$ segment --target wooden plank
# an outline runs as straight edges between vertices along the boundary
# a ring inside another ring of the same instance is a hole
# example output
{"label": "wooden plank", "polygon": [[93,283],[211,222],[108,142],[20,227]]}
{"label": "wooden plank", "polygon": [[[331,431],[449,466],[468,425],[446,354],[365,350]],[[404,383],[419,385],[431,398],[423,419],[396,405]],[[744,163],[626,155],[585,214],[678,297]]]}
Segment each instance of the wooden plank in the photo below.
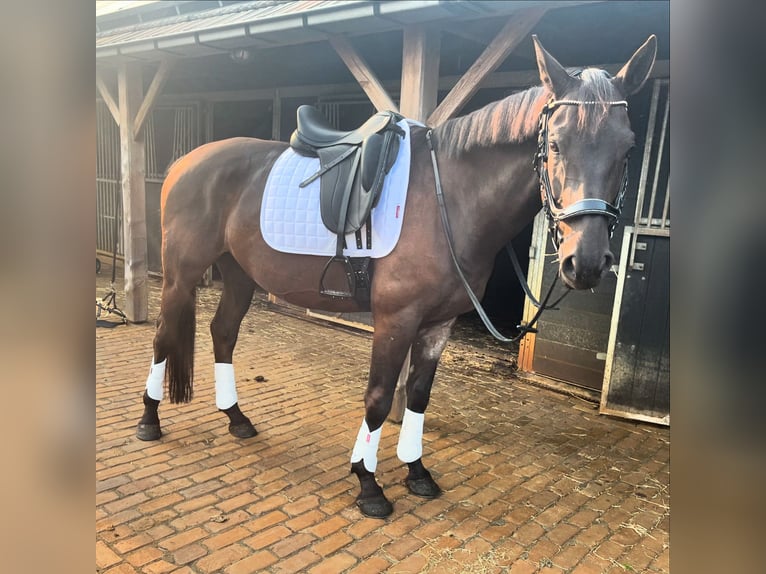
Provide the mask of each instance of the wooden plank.
{"label": "wooden plank", "polygon": [[148,315],[148,294],[147,279],[148,275],[145,191],[145,144],[143,132],[134,137],[133,120],[142,101],[142,77],[140,64],[132,61],[121,64],[118,75],[118,91],[120,118],[121,178],[123,209],[125,306],[124,310],[129,321],[137,323],[146,322]]}
{"label": "wooden plank", "polygon": [[171,60],[163,60],[160,64],[137,112],[134,121],[134,125],[132,135],[135,140],[142,129],[146,119],[151,110],[154,103],[167,78],[169,72],[172,66]]}
{"label": "wooden plank", "polygon": [[440,50],[440,38],[438,32],[429,30],[422,26],[405,26],[403,38],[403,55],[400,100],[401,113],[406,117],[424,122],[436,107],[438,93]]}
{"label": "wooden plank", "polygon": [[384,111],[389,110],[399,112],[398,108],[390,97],[377,77],[360,55],[346,39],[340,36],[330,36],[329,42],[344,62],[361,87],[378,111]]}
{"label": "wooden plank", "polygon": [[[529,265],[526,273],[528,285],[532,293],[539,299],[541,295],[545,264],[545,247],[547,239],[547,220],[545,214],[540,210],[534,220],[530,248]],[[528,332],[519,343],[518,363],[520,371],[533,372],[534,351],[536,339],[536,334]],[[528,298],[525,298],[523,320],[527,325],[536,314],[537,309]]]}
{"label": "wooden plank", "polygon": [[535,348],[534,372],[540,374],[557,378],[572,384],[598,390],[602,388],[605,362],[598,359],[594,351],[585,350],[555,342],[543,340],[537,337]]}
{"label": "wooden plank", "polygon": [[117,125],[120,126],[120,117],[119,108],[112,95],[101,76],[97,71],[96,80],[97,88],[103,100]]}
{"label": "wooden plank", "polygon": [[516,46],[525,38],[545,13],[548,8],[535,6],[519,12],[513,16],[509,20],[470,68],[461,78],[428,119],[428,124],[434,126],[438,125],[453,117],[476,92],[485,78],[495,71]]}
{"label": "wooden plank", "polygon": [[587,388],[596,391],[600,391],[603,377],[603,370],[595,370],[575,364],[568,363],[545,357],[536,358],[534,373],[557,379],[571,385]]}

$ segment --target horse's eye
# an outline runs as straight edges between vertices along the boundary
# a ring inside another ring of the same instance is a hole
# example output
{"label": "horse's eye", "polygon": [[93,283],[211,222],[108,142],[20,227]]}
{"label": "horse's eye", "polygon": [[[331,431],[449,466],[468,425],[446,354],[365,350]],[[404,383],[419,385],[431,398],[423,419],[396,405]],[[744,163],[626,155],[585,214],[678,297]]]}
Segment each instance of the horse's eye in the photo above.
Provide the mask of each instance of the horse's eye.
{"label": "horse's eye", "polygon": [[551,151],[555,153],[558,153],[559,151],[559,147],[556,141],[550,141],[549,146]]}

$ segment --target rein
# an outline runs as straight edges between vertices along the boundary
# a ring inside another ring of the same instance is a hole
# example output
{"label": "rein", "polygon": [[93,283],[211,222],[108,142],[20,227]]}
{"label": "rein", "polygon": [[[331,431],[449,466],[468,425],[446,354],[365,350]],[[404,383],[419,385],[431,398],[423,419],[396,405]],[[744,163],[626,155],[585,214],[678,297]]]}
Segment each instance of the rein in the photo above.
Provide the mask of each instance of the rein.
{"label": "rein", "polygon": [[523,277],[520,265],[514,251],[510,245],[506,246],[520,282],[525,292],[538,310],[529,324],[517,326],[520,332],[512,338],[505,337],[495,328],[469,284],[459,264],[454,248],[453,236],[447,213],[435,152],[432,141],[432,130],[428,129],[426,137],[431,156],[435,179],[436,195],[449,250],[455,269],[474,307],[486,328],[498,340],[505,343],[515,342],[521,339],[528,333],[533,333],[537,332],[534,326],[544,310],[554,308],[561,302],[571,289],[567,289],[552,305],[548,306],[548,302],[558,279],[557,274],[541,304],[537,302]]}

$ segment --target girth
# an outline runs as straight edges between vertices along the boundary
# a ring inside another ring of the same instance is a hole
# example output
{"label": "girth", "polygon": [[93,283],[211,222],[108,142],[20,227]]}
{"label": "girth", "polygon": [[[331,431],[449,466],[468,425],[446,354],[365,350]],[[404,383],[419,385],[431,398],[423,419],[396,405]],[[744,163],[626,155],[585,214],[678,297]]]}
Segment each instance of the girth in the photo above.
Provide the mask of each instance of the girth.
{"label": "girth", "polygon": [[[357,247],[361,248],[362,239],[359,230],[367,223],[367,249],[371,248],[370,213],[380,197],[385,177],[395,162],[399,147],[399,137],[404,137],[404,130],[395,124],[403,117],[393,112],[379,112],[359,128],[350,132],[336,131],[315,107],[305,105],[298,108],[298,127],[292,135],[290,143],[294,150],[303,155],[318,157],[320,161],[320,170],[299,185],[304,187],[320,177],[320,206],[322,221],[329,230],[337,235],[336,254],[327,263],[320,278],[319,290],[321,294],[341,298],[355,297],[358,283],[369,283],[367,272],[369,261],[357,265],[343,254],[346,233],[357,232]],[[343,270],[348,288],[330,288],[324,282],[330,268],[340,265]]]}

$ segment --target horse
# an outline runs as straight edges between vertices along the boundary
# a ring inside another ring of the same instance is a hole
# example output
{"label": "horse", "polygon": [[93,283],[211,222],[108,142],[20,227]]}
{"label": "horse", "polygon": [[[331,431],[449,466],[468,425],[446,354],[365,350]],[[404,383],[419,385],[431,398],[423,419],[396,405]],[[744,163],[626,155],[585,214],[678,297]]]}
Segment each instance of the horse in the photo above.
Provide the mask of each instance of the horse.
{"label": "horse", "polygon": [[[457,269],[480,298],[491,274],[496,254],[544,208],[559,257],[559,277],[568,289],[591,289],[615,261],[608,245],[625,193],[627,158],[634,142],[625,99],[640,89],[648,77],[656,55],[656,37],[651,35],[614,77],[595,67],[570,73],[532,36],[541,84],[434,127],[412,125],[410,176],[400,238],[391,253],[375,260],[369,303],[322,295],[316,287],[327,258],[278,252],[265,243],[260,226],[261,197],[271,168],[288,143],[239,137],[205,144],[177,160],[168,172],[161,191],[162,258],[163,279],[151,367],[143,396],[144,411],[135,431],[140,440],[157,440],[162,436],[158,408],[166,388],[171,404],[192,400],[196,286],[206,269],[216,263],[223,283],[222,296],[210,327],[214,347],[216,406],[227,415],[231,435],[248,439],[258,432],[239,407],[232,358],[241,321],[248,310],[256,285],[292,304],[334,312],[371,311],[374,322],[369,378],[364,396],[364,415],[351,455],[351,468],[361,487],[355,502],[364,516],[383,518],[394,512],[375,476],[381,428],[390,411],[397,380],[409,349],[412,360],[406,384],[406,406],[397,449],[398,458],[409,467],[405,483],[411,494],[432,499],[442,491],[422,462],[423,426],[435,372],[457,316],[472,308]],[[449,236],[440,215],[440,201],[449,217]]]}

